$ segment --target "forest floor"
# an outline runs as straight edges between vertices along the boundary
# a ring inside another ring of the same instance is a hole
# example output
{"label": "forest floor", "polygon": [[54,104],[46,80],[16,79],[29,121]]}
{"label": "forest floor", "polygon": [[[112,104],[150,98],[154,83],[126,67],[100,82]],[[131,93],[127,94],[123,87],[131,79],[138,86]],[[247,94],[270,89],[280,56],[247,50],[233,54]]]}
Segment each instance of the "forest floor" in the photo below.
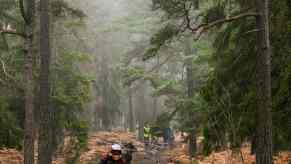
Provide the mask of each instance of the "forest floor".
{"label": "forest floor", "polygon": [[[199,155],[194,159],[192,159],[193,163],[202,164],[255,164],[255,156],[250,154],[252,153],[251,152],[250,145],[245,145],[245,146],[241,148],[242,149],[236,151],[228,150],[214,152],[212,153],[208,156]],[[176,144],[174,148],[166,151],[163,153],[170,157],[171,161],[175,163],[184,164],[191,164],[190,156],[189,156],[187,152],[188,148],[187,144],[186,144],[182,142],[176,142]],[[291,160],[291,152],[289,151],[285,151],[287,152],[282,152],[278,153],[278,155],[274,157],[274,164],[290,164]],[[199,143],[198,145],[198,151],[199,149]]]}
{"label": "forest floor", "polygon": [[[112,132],[101,132],[95,133],[90,135],[88,142],[88,149],[82,152],[78,164],[96,164],[99,156],[108,152],[112,143],[125,143],[132,142],[138,150],[134,155],[132,164],[156,164],[153,157],[146,154],[143,143],[139,142],[133,134],[125,132],[117,131]],[[197,164],[253,164],[255,160],[254,156],[250,155],[250,150],[249,146],[246,146],[237,153],[230,150],[215,152],[206,157],[201,155],[194,159]],[[187,145],[178,139],[172,148],[164,149],[159,153],[160,164],[172,164],[176,163],[185,164],[191,164],[187,151]],[[22,153],[16,150],[12,149],[2,149],[0,152],[0,164],[23,164],[23,157]],[[72,150],[69,150],[70,142],[65,141],[64,149],[57,154],[54,160],[53,164],[65,164],[65,157],[69,156]],[[278,156],[274,157],[276,159],[275,164],[288,164],[289,161],[291,161],[291,152],[281,152]]]}

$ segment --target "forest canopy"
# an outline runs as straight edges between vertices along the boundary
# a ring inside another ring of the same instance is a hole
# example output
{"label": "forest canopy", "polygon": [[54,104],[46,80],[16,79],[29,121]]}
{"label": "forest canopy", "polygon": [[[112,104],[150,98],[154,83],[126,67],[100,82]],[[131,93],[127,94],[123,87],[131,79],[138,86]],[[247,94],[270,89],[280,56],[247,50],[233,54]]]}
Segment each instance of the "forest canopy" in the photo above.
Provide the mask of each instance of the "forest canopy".
{"label": "forest canopy", "polygon": [[[89,136],[95,132],[119,129],[137,134],[139,140],[144,141],[144,127],[151,125],[157,131],[171,128],[178,132],[188,133],[189,155],[194,158],[199,154],[207,156],[213,152],[228,149],[237,150],[246,144],[249,144],[258,164],[271,164],[274,160],[273,156],[282,151],[290,151],[291,133],[290,127],[291,119],[290,99],[291,93],[291,0],[145,0],[83,0],[0,0],[0,148],[15,148],[24,152],[24,164],[33,164],[35,150],[33,142],[38,141],[39,164],[50,164],[55,153],[64,145],[67,136],[74,138],[73,148],[74,156],[67,160],[75,163],[86,148]],[[198,150],[198,138],[203,138],[203,151]]]}

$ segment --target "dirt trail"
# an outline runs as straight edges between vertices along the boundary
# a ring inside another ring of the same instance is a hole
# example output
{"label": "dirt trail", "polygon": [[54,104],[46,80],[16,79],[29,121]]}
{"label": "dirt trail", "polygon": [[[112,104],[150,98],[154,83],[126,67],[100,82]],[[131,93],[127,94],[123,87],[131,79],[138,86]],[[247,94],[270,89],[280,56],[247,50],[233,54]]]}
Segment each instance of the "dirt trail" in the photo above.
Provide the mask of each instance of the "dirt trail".
{"label": "dirt trail", "polygon": [[[137,141],[136,136],[130,133],[119,131],[113,132],[100,132],[89,135],[88,145],[88,149],[81,154],[78,164],[97,164],[97,157],[109,151],[111,143],[119,143],[132,142],[138,150],[138,152],[134,154],[132,164],[156,164],[153,156],[146,155],[144,148],[143,143]],[[182,143],[181,141],[177,141],[172,149],[165,149],[161,151],[159,156],[160,164],[171,164],[167,161],[179,162],[182,164],[191,164],[189,157],[187,153],[187,145]],[[203,156],[198,156],[195,160],[200,164],[242,164],[241,159],[241,155],[237,153],[234,153],[230,150],[224,150],[226,151],[214,152],[207,157]],[[0,152],[0,164],[23,164],[23,157],[22,153],[16,150],[12,149],[2,149]],[[244,160],[243,164],[253,164],[255,160],[254,156],[250,155],[250,150],[249,145],[241,149],[243,158]],[[275,159],[274,164],[288,164],[288,161],[291,161],[291,152],[281,152]],[[65,164],[65,158],[69,153],[68,148],[63,150],[56,157],[53,164]]]}
{"label": "dirt trail", "polygon": [[0,150],[0,164],[22,164],[23,162],[23,155],[18,151],[14,149],[4,149]]}
{"label": "dirt trail", "polygon": [[[115,131],[113,132],[102,132],[94,133],[89,136],[88,143],[88,149],[81,154],[78,164],[89,164],[93,163],[96,164],[96,161],[97,157],[109,151],[111,143],[120,143],[131,142],[137,147],[138,151],[143,151],[143,145],[141,142],[137,141],[135,136],[133,134],[125,132],[119,131]],[[0,150],[0,164],[23,164],[23,153],[14,149],[2,149],[4,150]],[[65,157],[69,156],[71,151],[70,148],[71,147],[70,142],[65,142],[65,145],[62,151],[59,151],[59,153],[57,153],[56,157],[53,162],[53,164],[65,164]],[[71,139],[68,137],[64,140],[67,141]]]}
{"label": "dirt trail", "polygon": [[136,137],[133,134],[125,132],[120,131],[116,131],[114,132],[100,132],[90,135],[88,142],[88,151],[87,151],[83,153],[82,154],[80,158],[80,164],[87,164],[91,161],[96,159],[96,157],[108,152],[110,149],[111,144],[116,143],[126,143],[130,142],[139,150],[137,151],[142,151],[144,150],[143,145],[141,142],[137,141]]}
{"label": "dirt trail", "polygon": [[162,164],[168,164],[169,158],[169,156],[168,156],[162,152],[166,150],[162,150],[160,153],[159,151],[157,156],[156,156],[152,154],[147,154],[144,152],[138,152],[134,154],[132,164],[157,164],[157,161],[161,162],[159,163]]}

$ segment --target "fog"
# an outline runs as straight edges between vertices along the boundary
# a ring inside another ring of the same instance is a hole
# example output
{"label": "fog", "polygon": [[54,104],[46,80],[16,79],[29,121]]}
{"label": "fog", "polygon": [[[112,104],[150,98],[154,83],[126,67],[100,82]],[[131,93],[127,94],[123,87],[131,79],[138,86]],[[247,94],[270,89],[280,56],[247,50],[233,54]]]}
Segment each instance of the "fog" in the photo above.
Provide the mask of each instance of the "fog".
{"label": "fog", "polygon": [[[109,130],[113,128],[129,128],[129,102],[128,87],[123,84],[122,69],[134,66],[141,66],[150,69],[152,64],[144,64],[141,59],[145,48],[132,54],[129,52],[134,52],[138,47],[149,45],[149,41],[152,34],[160,27],[159,23],[161,18],[157,15],[160,13],[152,11],[151,1],[137,0],[81,0],[69,1],[74,7],[83,11],[86,15],[84,20],[85,26],[80,29],[76,30],[79,40],[78,46],[82,51],[90,54],[93,58],[92,62],[81,66],[84,72],[89,73],[93,76],[95,81],[93,85],[92,99],[88,106],[88,110],[84,115],[90,122],[91,130],[97,130],[104,129]],[[139,119],[144,116],[141,125],[146,121],[154,122],[157,114],[164,110],[164,103],[161,98],[153,96],[153,89],[148,82],[142,80],[136,82],[137,88],[133,93],[133,114],[134,124],[138,126],[140,123]],[[129,55],[131,60],[126,62]],[[142,107],[140,104],[144,104]]]}

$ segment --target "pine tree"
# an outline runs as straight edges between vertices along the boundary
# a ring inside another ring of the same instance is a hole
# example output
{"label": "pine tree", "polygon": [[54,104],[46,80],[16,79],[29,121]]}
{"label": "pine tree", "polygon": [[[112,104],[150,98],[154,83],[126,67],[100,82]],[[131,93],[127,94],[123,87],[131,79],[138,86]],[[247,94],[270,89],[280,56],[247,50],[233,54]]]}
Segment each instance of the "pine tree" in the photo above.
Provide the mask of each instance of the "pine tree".
{"label": "pine tree", "polygon": [[34,25],[35,1],[33,0],[26,0],[26,6],[24,9],[24,1],[20,0],[20,6],[22,13],[22,17],[24,18],[25,26],[25,36],[26,34],[25,43],[25,53],[26,51],[25,58],[25,74],[24,72],[25,80],[25,126],[24,132],[25,130],[24,141],[24,164],[34,164],[34,139],[35,135],[34,108],[34,90],[33,67],[33,51]]}
{"label": "pine tree", "polygon": [[50,85],[49,80],[50,57],[51,56],[50,39],[50,31],[49,4],[50,0],[41,0],[40,3],[40,56],[41,60],[40,83],[40,121],[39,138],[38,155],[39,153],[38,164],[51,164],[52,162],[53,149],[52,140],[53,136],[52,131],[52,119],[53,114],[52,110],[49,106]]}
{"label": "pine tree", "polygon": [[273,147],[272,140],[273,140],[272,135],[272,115],[271,110],[272,110],[271,87],[271,50],[270,41],[269,18],[269,0],[256,0],[256,9],[258,13],[256,20],[256,28],[260,29],[257,33],[257,67],[256,71],[257,105],[258,105],[257,114],[258,118],[257,123],[258,123],[256,128],[257,130],[256,134],[258,138],[257,137],[256,150],[256,160],[257,164],[272,164]]}

